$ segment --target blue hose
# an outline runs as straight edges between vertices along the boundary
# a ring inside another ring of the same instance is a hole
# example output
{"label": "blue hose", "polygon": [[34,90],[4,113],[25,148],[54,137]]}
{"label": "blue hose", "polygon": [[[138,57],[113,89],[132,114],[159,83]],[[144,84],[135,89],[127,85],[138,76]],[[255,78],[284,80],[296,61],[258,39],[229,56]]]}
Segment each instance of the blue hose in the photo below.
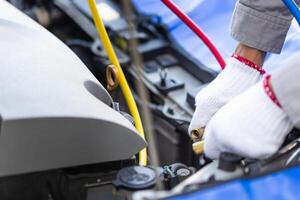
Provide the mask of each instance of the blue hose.
{"label": "blue hose", "polygon": [[283,2],[287,7],[295,18],[299,25],[300,27],[300,12],[298,7],[294,1],[292,0],[282,0]]}

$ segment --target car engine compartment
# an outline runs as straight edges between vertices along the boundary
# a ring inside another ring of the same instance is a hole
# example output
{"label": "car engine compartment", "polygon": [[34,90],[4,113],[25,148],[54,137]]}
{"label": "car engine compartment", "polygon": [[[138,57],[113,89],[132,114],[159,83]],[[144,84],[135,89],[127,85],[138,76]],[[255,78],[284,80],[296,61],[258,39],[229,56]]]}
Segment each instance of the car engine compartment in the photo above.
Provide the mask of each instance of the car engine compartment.
{"label": "car engine compartment", "polygon": [[[137,162],[137,153],[146,146],[147,136],[145,142],[133,127],[134,121],[119,87],[115,86],[116,78],[114,72],[107,75],[110,62],[99,38],[86,0],[12,0],[0,2],[0,10],[5,10],[0,16],[0,23],[9,31],[0,33],[7,42],[2,51],[15,52],[0,68],[0,90],[5,92],[0,94],[4,107],[0,106],[1,131],[0,156],[4,164],[0,166],[0,199],[82,200],[107,199],[168,199],[196,191],[200,191],[239,179],[249,179],[298,165],[300,156],[300,132],[295,129],[289,134],[281,148],[274,156],[266,160],[253,160],[224,152],[219,160],[213,161],[200,154],[194,154],[192,146],[193,142],[188,135],[188,126],[194,110],[194,99],[196,94],[216,77],[217,73],[189,55],[168,33],[158,16],[143,15],[135,10],[129,17],[132,21],[126,20],[122,0],[97,0],[97,6],[102,12],[103,20],[138,107],[146,106],[150,110],[153,117],[153,131],[156,142],[155,148],[159,159],[158,166],[154,165],[150,154],[148,166],[139,166]],[[130,49],[130,42],[137,39],[136,50],[142,59],[142,65],[138,73]],[[143,84],[149,94],[149,101],[145,102],[138,92],[139,83]],[[133,35],[130,32],[131,23],[137,25]],[[22,138],[20,143],[16,144],[14,137]],[[11,21],[11,16],[17,16],[17,21]]]}

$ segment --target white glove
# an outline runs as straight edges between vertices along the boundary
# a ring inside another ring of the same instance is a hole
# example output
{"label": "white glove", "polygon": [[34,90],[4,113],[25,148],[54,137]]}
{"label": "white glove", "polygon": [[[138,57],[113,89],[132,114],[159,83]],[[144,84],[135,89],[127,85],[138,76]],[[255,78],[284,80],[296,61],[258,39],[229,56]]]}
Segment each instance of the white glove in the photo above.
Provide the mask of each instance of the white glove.
{"label": "white glove", "polygon": [[293,126],[290,120],[282,109],[272,101],[270,97],[266,93],[261,82],[235,98],[217,112],[211,119],[206,128],[204,135],[204,151],[207,156],[213,159],[218,158],[221,152],[225,152],[234,153],[249,158],[263,159],[268,157],[275,153],[282,144],[286,136],[291,130]]}
{"label": "white glove", "polygon": [[228,61],[225,69],[218,75],[216,79],[211,82],[208,86],[198,93],[195,100],[196,104],[196,109],[190,124],[189,129],[189,135],[193,129],[198,129],[206,126],[208,122],[211,118],[219,109],[233,98],[243,92],[250,87],[257,83],[261,77],[261,72],[241,62],[235,58],[231,57]]}

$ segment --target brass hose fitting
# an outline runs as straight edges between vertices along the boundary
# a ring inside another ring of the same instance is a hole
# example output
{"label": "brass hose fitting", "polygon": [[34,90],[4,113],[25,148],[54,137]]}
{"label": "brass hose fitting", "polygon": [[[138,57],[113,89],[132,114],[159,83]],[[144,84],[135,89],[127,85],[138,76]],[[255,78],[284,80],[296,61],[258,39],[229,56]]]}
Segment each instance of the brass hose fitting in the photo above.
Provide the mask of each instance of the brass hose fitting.
{"label": "brass hose fitting", "polygon": [[205,128],[203,127],[202,127],[198,129],[193,129],[191,132],[191,136],[193,140],[193,141],[197,141],[202,139],[204,132]]}
{"label": "brass hose fitting", "polygon": [[192,146],[194,153],[198,155],[203,153],[204,149],[204,141],[202,140],[203,141],[194,142]]}
{"label": "brass hose fitting", "polygon": [[202,154],[204,149],[204,143],[202,139],[203,139],[203,138],[205,127],[202,127],[198,129],[193,129],[190,134],[191,134],[191,137],[193,141],[193,145],[192,146],[194,153],[198,155],[198,154]]}

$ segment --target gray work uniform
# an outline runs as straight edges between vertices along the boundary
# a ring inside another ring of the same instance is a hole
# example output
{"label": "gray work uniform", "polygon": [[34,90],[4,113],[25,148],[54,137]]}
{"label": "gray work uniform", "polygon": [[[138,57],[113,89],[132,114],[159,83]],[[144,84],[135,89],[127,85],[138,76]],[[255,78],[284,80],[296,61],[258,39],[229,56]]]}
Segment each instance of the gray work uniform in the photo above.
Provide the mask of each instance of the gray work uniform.
{"label": "gray work uniform", "polygon": [[[291,24],[293,17],[289,11],[282,2],[281,0],[239,0],[236,5],[232,19],[230,32],[232,37],[241,43],[260,50],[273,53],[280,53],[288,30]],[[283,66],[273,72],[271,80],[274,91],[284,110],[297,128],[300,128],[300,52],[283,64]]]}

